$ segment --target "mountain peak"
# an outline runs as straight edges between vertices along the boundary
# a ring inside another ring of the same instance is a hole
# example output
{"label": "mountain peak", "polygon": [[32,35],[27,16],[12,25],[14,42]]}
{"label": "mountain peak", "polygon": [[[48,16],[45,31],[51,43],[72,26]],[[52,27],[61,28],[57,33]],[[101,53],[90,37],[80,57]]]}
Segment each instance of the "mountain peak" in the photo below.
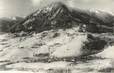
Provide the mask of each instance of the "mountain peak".
{"label": "mountain peak", "polygon": [[[86,31],[91,32],[105,32],[104,30],[105,28],[107,33],[107,31],[112,32],[112,25],[114,17],[111,15],[107,14],[103,12],[94,11],[96,12],[94,12],[90,11],[90,12],[86,10],[76,9],[69,9],[69,7],[63,3],[59,2],[55,3],[51,3],[53,4],[47,6],[43,8],[38,10],[25,18],[26,19],[19,24],[21,25],[14,25],[17,26],[12,28],[16,28],[12,30],[15,32],[16,31],[21,31],[32,32],[30,31],[40,32],[49,30],[54,29],[66,29],[71,28],[75,26],[79,26],[81,29],[81,30],[83,29],[83,25],[86,26],[85,29]],[[102,25],[102,27],[98,27],[100,26]],[[98,30],[95,29],[100,29]],[[102,28],[104,29],[101,29]]]}

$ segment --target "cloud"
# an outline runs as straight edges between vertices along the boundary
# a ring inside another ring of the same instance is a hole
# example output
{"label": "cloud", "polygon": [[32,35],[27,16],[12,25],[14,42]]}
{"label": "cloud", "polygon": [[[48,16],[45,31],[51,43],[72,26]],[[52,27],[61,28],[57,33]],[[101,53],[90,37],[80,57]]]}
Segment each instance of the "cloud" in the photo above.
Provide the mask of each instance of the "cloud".
{"label": "cloud", "polygon": [[39,7],[43,7],[49,4],[56,2],[61,2],[65,3],[69,0],[32,0],[34,6]]}
{"label": "cloud", "polygon": [[69,0],[69,5],[75,8],[88,9],[97,9],[109,12],[113,12],[114,10],[113,11],[114,7],[114,0]]}
{"label": "cloud", "polygon": [[69,6],[76,8],[87,9],[97,9],[106,11],[110,12],[114,12],[114,0],[0,0],[0,17],[3,16],[15,16],[13,15],[18,16],[23,16],[27,15],[32,12],[33,12],[38,9],[38,8],[43,7],[54,2],[62,2],[68,5]]}
{"label": "cloud", "polygon": [[61,2],[65,3],[70,6],[73,7],[77,8],[90,9],[99,9],[107,11],[113,11],[114,4],[114,0],[32,0],[32,1],[34,5],[34,6],[39,7],[43,7],[54,2]]}

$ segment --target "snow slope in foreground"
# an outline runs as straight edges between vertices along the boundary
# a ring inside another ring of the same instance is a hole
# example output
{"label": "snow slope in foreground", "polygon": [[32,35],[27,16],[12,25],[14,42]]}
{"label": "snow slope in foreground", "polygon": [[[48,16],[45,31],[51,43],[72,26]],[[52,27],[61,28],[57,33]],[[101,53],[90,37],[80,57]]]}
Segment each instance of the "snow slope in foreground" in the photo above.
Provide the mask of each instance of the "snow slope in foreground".
{"label": "snow slope in foreground", "polygon": [[107,48],[102,52],[96,55],[106,58],[113,58],[114,60],[114,46],[110,46]]}

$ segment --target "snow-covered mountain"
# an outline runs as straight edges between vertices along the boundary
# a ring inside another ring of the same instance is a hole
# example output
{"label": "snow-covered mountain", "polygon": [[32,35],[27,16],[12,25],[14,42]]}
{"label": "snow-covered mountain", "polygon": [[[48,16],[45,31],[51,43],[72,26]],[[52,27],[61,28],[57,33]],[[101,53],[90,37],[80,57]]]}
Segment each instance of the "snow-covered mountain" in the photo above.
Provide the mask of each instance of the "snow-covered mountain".
{"label": "snow-covered mountain", "polygon": [[20,17],[2,17],[4,18],[0,18],[0,32],[10,32],[10,28],[17,23],[22,21],[24,19]]}
{"label": "snow-covered mountain", "polygon": [[27,16],[22,22],[18,24],[13,27],[12,28],[12,32],[18,31],[22,31],[31,32],[31,31],[40,32],[45,30],[56,29],[65,29],[77,26],[81,26],[80,27],[82,30],[84,25],[85,26],[85,30],[89,32],[93,32],[97,33],[104,32],[102,33],[109,32],[113,32],[114,21],[114,17],[113,15],[106,12],[105,12],[98,10],[89,10],[75,9],[67,7],[67,5],[60,3],[55,3],[53,4],[38,10],[30,15]]}
{"label": "snow-covered mountain", "polygon": [[[55,3],[43,8],[43,9],[38,10],[30,15],[29,15],[21,22],[17,23],[12,27],[11,31],[16,33],[16,36],[21,36],[25,35],[31,32],[34,33],[38,32],[37,33],[39,39],[37,40],[33,35],[35,34],[31,34],[32,37],[30,37],[35,39],[27,39],[21,42],[19,42],[22,48],[31,48],[34,44],[43,44],[42,45],[36,47],[37,50],[38,51],[33,54],[40,55],[44,52],[47,52],[43,54],[47,54],[50,56],[48,57],[53,56],[62,58],[65,57],[75,57],[85,55],[95,54],[101,52],[110,42],[113,43],[113,41],[109,41],[109,39],[108,37],[104,37],[98,34],[99,33],[104,33],[113,32],[113,19],[114,17],[110,14],[105,12],[99,11],[88,10],[74,9],[70,8],[65,5],[61,3]],[[12,48],[15,46],[19,46],[19,44],[14,45]],[[26,42],[24,41],[27,41],[31,43],[27,44]],[[97,33],[97,35],[94,35],[94,33]],[[42,52],[41,52],[37,52],[41,50]],[[1,53],[4,54],[5,51]],[[33,40],[33,43],[30,42]],[[36,40],[38,41],[36,43],[35,40]],[[61,52],[61,54],[58,53]],[[41,43],[46,43],[44,44]],[[27,31],[28,33],[26,33]],[[50,49],[51,48],[53,49]],[[54,50],[56,51],[53,51]]]}
{"label": "snow-covered mountain", "polygon": [[90,10],[74,9],[70,8],[65,5],[61,3],[55,3],[43,8],[38,10],[30,15],[29,14],[26,18],[19,22],[16,22],[9,30],[14,33],[3,34],[1,35],[0,42],[0,70],[13,70],[32,71],[40,73],[40,72],[45,73],[96,73],[100,73],[104,71],[103,73],[107,73],[107,68],[109,72],[110,71],[114,72],[112,66],[113,68],[114,62],[113,51],[114,37],[112,32],[114,32],[113,30],[114,24],[114,16],[111,14],[102,11],[96,10]]}

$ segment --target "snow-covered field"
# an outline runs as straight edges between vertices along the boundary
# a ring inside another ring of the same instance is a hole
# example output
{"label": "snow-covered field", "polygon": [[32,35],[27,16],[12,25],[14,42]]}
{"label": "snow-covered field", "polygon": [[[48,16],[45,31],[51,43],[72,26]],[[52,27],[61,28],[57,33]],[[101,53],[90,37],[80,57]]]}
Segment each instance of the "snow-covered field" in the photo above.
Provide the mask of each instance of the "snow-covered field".
{"label": "snow-covered field", "polygon": [[[70,57],[74,56],[78,56],[82,53],[80,48],[83,44],[83,42],[87,41],[86,37],[87,36],[81,33],[80,35],[69,32],[70,31],[74,32],[72,31],[74,30],[70,30],[66,32],[60,31],[57,32],[60,34],[55,36],[54,34],[45,32],[46,33],[42,33],[35,35],[23,37],[17,37],[15,38],[9,37],[9,34],[4,34],[0,36],[0,73],[114,73],[114,46],[110,46],[108,47],[103,51],[97,54],[81,58],[78,59],[80,60],[76,60],[72,58],[68,59],[69,60],[64,59],[60,61],[61,60],[48,61],[50,60],[46,61],[43,62],[42,60],[45,60],[50,59],[46,56],[49,55],[46,53],[48,53],[52,56],[61,57],[59,58],[68,56]],[[66,36],[66,34],[69,34],[70,37]],[[74,47],[78,47],[74,49],[73,49]],[[47,54],[47,55],[43,55],[41,54]],[[52,38],[52,37],[56,37],[57,38]],[[40,52],[40,57],[38,57],[39,55]],[[40,62],[39,59],[41,59],[41,60]],[[40,42],[40,44],[37,43]],[[43,38],[41,37],[44,36]],[[54,48],[56,49],[51,49]],[[55,33],[54,31],[53,33]],[[72,34],[72,38],[71,36]],[[50,50],[49,48],[50,46]],[[77,38],[79,39],[76,39]],[[74,43],[76,44],[73,44]],[[40,46],[37,46],[38,45]]]}

